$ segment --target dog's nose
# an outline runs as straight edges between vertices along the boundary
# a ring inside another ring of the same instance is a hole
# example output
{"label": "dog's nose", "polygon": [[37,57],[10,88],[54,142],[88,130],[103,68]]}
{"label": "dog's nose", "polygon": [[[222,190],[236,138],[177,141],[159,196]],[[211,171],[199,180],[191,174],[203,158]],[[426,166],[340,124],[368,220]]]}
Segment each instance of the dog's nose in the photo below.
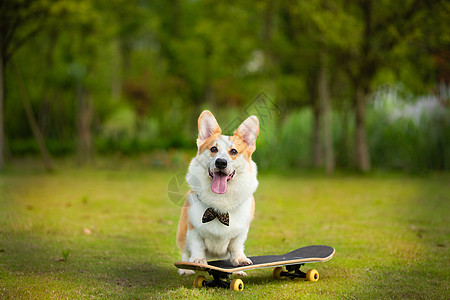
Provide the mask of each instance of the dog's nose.
{"label": "dog's nose", "polygon": [[218,158],[215,162],[215,166],[220,169],[223,169],[227,167],[227,161],[226,159]]}

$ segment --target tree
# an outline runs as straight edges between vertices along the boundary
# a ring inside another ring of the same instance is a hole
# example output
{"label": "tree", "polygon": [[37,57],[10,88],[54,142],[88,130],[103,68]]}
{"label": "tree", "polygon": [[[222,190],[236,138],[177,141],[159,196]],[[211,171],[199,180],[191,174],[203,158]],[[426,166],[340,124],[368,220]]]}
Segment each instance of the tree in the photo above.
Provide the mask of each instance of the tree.
{"label": "tree", "polygon": [[433,1],[415,0],[402,3],[388,1],[357,0],[346,2],[343,7],[354,16],[358,22],[357,31],[353,30],[347,34],[354,36],[357,41],[355,47],[349,48],[341,48],[337,53],[341,62],[346,62],[342,65],[352,85],[355,116],[355,143],[356,165],[358,169],[364,172],[369,171],[371,167],[366,131],[366,109],[368,98],[374,88],[374,80],[379,71],[384,68],[396,69],[401,67],[398,63],[390,60],[391,54],[397,45],[409,39],[412,33],[423,25],[413,20],[418,16],[430,11],[431,7],[440,3],[442,1]]}
{"label": "tree", "polygon": [[[5,118],[4,113],[4,109],[6,93],[5,80],[5,72],[7,64],[18,50],[25,45],[39,33],[53,25],[52,21],[62,16],[68,12],[75,6],[68,1],[56,1],[50,2],[42,0],[41,1],[25,0],[22,1],[16,0],[10,1],[1,1],[0,4],[0,99],[0,171],[3,169],[5,161],[5,143],[6,137],[4,125]],[[39,128],[32,119],[31,110],[27,110],[26,99],[24,104],[30,124],[33,128],[33,132],[39,132]],[[39,141],[40,133],[35,134],[43,154],[48,152],[45,148],[44,140]],[[47,162],[47,166],[51,165]],[[48,161],[48,158],[43,159]],[[21,88],[23,95],[23,89]]]}
{"label": "tree", "polygon": [[[340,71],[336,68],[332,68],[335,61],[333,54],[336,48],[349,47],[353,38],[347,34],[354,22],[337,3],[325,0],[313,0],[315,1],[294,2],[286,1],[282,7],[281,14],[282,24],[281,29],[284,33],[295,50],[293,56],[283,58],[288,60],[289,68],[295,67],[295,72],[302,74],[301,79],[307,82],[309,96],[313,112],[312,139],[312,158],[314,167],[325,167],[326,173],[332,173],[335,167],[331,115],[331,103],[333,96],[331,89],[330,77]],[[300,64],[293,64],[294,60]]]}
{"label": "tree", "polygon": [[34,136],[38,144],[39,149],[41,153],[45,167],[48,171],[53,171],[53,166],[50,155],[46,146],[42,132],[37,122],[30,104],[24,83],[23,79],[18,68],[12,60],[11,64],[15,78],[16,83],[19,91],[28,121]]}
{"label": "tree", "polygon": [[49,14],[49,6],[40,1],[25,0],[27,1],[1,1],[0,8],[0,97],[0,171],[3,169],[5,161],[5,140],[6,138],[4,126],[4,106],[6,93],[5,92],[5,70],[8,62],[16,51],[36,35],[42,29],[46,19]]}

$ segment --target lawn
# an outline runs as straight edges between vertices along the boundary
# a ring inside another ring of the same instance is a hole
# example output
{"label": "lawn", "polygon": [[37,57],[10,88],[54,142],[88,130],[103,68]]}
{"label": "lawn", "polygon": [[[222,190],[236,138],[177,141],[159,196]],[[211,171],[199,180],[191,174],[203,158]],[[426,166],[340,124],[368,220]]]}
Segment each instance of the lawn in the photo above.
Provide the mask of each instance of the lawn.
{"label": "lawn", "polygon": [[[13,168],[0,175],[0,299],[35,298],[246,298],[254,299],[331,298],[450,298],[450,174],[438,174],[412,176],[397,174],[374,174],[363,176],[344,174],[326,177],[320,175],[271,173],[259,175],[260,185],[256,195],[256,213],[246,244],[246,255],[281,254],[302,246],[317,244],[332,245],[336,250],[335,257],[328,262],[306,265],[318,269],[322,279],[314,283],[297,280],[275,280],[271,278],[271,269],[260,269],[247,272],[244,291],[239,292],[217,289],[193,289],[193,277],[178,277],[173,262],[180,259],[175,238],[180,207],[176,197],[178,193],[170,183],[180,171],[131,169],[120,170],[102,170],[67,168],[48,174],[36,170],[26,171]],[[173,193],[168,197],[168,186]]]}

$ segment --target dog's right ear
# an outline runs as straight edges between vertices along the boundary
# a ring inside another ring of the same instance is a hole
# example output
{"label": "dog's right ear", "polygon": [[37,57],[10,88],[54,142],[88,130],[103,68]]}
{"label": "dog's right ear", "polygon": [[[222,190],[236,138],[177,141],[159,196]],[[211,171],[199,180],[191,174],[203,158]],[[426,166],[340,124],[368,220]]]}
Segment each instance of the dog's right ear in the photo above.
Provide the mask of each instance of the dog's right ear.
{"label": "dog's right ear", "polygon": [[201,114],[198,120],[198,130],[199,132],[197,141],[197,145],[200,149],[200,147],[205,141],[207,139],[214,134],[219,133],[220,135],[221,131],[221,130],[215,118],[211,112],[207,110],[206,110],[201,113]]}

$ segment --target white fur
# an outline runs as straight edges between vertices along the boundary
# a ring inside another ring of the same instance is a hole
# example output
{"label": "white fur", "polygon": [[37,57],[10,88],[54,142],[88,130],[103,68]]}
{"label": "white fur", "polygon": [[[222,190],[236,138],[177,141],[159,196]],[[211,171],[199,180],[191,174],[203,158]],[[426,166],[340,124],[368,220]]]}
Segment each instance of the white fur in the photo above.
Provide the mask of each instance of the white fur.
{"label": "white fur", "polygon": [[[187,231],[185,247],[182,251],[182,260],[191,262],[204,263],[210,259],[229,259],[234,266],[252,264],[244,253],[244,244],[246,240],[252,216],[252,196],[258,186],[256,165],[252,160],[248,160],[242,155],[238,155],[234,160],[230,158],[229,149],[233,147],[233,140],[226,136],[222,136],[214,142],[219,151],[213,154],[207,150],[192,159],[186,178],[193,192],[188,197],[189,204],[188,217],[193,229]],[[226,194],[216,194],[211,189],[211,180],[208,170],[214,170],[216,158],[223,158],[227,160],[227,167],[224,172],[228,174],[235,172],[234,177],[228,181]],[[207,223],[202,223],[202,216],[210,206],[217,211],[229,214],[229,227],[221,223],[217,218]],[[199,135],[203,139],[209,138],[204,133],[212,130],[203,130],[199,121]],[[215,122],[209,118],[204,122],[208,128]],[[193,274],[188,270],[179,270],[179,274]],[[249,138],[253,144],[257,137]]]}

